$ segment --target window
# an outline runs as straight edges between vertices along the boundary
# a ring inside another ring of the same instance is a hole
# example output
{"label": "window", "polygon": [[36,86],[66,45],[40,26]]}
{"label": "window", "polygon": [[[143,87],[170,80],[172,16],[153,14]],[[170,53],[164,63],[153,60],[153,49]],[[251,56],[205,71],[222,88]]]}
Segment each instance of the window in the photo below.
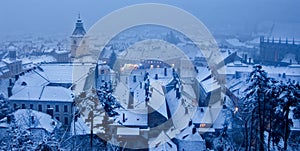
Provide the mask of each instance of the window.
{"label": "window", "polygon": [[25,109],[26,108],[24,103],[23,105],[22,103],[22,109]]}
{"label": "window", "polygon": [[30,109],[33,109],[33,104],[30,104]]}
{"label": "window", "polygon": [[59,121],[60,121],[60,118],[58,117],[55,118]]}
{"label": "window", "polygon": [[67,125],[68,125],[68,117],[65,117],[64,120],[64,124]]}
{"label": "window", "polygon": [[42,105],[38,105],[38,111],[42,111]]}
{"label": "window", "polygon": [[57,105],[55,105],[55,112],[59,112],[59,106]]}
{"label": "window", "polygon": [[68,108],[67,105],[64,105],[64,112],[68,112]]}
{"label": "window", "polygon": [[51,108],[50,107],[50,105],[47,105],[47,109]]}
{"label": "window", "polygon": [[14,104],[14,109],[17,109],[17,104]]}

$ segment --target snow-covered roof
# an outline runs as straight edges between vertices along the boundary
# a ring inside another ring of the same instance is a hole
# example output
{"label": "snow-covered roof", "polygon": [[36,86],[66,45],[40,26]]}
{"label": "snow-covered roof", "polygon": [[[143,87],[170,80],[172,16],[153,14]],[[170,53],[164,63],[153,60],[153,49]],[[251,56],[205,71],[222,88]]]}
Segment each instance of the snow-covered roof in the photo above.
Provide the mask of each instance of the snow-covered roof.
{"label": "snow-covered roof", "polygon": [[206,67],[197,67],[198,73],[197,77],[196,77],[199,82],[203,81],[205,79],[211,75],[211,71]]}
{"label": "snow-covered roof", "polygon": [[0,61],[0,69],[5,68],[7,66],[4,62]]}
{"label": "snow-covered roof", "polygon": [[[279,67],[271,66],[262,66],[262,69],[266,71],[269,74],[276,74],[276,75],[285,73],[288,76],[299,76],[300,74],[300,65],[290,65],[285,67],[283,66]],[[250,65],[243,64],[241,65],[235,65],[231,63],[230,63],[225,66],[221,67],[223,68],[218,70],[219,71],[225,71],[225,73],[219,72],[219,74],[233,75],[237,72],[250,73],[252,70],[253,72],[253,67]]]}
{"label": "snow-covered roof", "polygon": [[[143,110],[144,111],[132,110],[116,109],[115,111],[119,113],[120,114],[116,119],[116,121],[120,121],[118,123],[125,126],[138,127],[147,127],[148,125],[148,116],[147,111]],[[126,122],[123,122],[123,115],[124,113],[125,121]]]}
{"label": "snow-covered roof", "polygon": [[177,151],[177,147],[170,139],[164,131],[162,131],[155,139],[151,140],[150,139],[149,146],[149,150],[152,151]]}
{"label": "snow-covered roof", "polygon": [[[221,129],[223,126],[225,119],[225,110],[224,112],[221,108],[205,107],[198,107],[193,117],[192,118],[192,122],[196,124],[212,124],[214,129]],[[204,127],[206,128],[202,128],[202,130],[207,130],[210,128]]]}
{"label": "snow-covered roof", "polygon": [[211,92],[221,87],[218,83],[217,80],[214,79],[214,78],[210,78],[204,81],[200,82],[201,85],[207,93],[210,92]]}
{"label": "snow-covered roof", "polygon": [[156,40],[146,40],[148,41],[143,41],[139,42],[134,45],[130,47],[125,51],[122,52],[119,56],[119,58],[121,58],[124,60],[129,60],[136,61],[140,62],[140,60],[157,59],[164,61],[177,58],[182,58],[184,55],[185,57],[184,53],[175,46],[162,41]]}
{"label": "snow-covered roof", "polygon": [[32,101],[50,101],[69,102],[73,102],[73,96],[74,96],[71,90],[63,87],[42,86],[37,86],[29,87],[31,86],[28,86],[24,87],[20,90],[14,94],[10,97],[9,96],[9,100],[14,100],[14,101],[18,100],[23,101],[23,100]]}
{"label": "snow-covered roof", "polygon": [[78,89],[83,89],[83,88],[85,84],[85,79],[89,72],[91,67],[93,67],[93,64],[87,64],[75,63],[71,64],[67,63],[57,63],[53,64],[42,64],[35,69],[33,69],[30,71],[19,77],[19,78],[16,82],[13,88],[13,94],[14,94],[24,87],[22,83],[27,85],[25,86],[35,86],[40,87],[45,86],[51,83],[62,84],[67,84],[71,85],[73,83],[77,84],[76,85],[76,90],[81,91]]}
{"label": "snow-covered roof", "polygon": [[133,135],[137,136],[140,135],[140,129],[138,128],[134,128],[122,127],[118,127],[117,130],[117,135]]}
{"label": "snow-covered roof", "polygon": [[189,126],[182,131],[177,135],[176,134],[176,139],[180,140],[191,141],[204,141],[203,138],[202,138],[196,128],[196,131],[193,135],[193,131],[194,125],[190,125],[192,126]]}
{"label": "snow-covered roof", "polygon": [[162,85],[158,82],[157,83],[156,81],[151,84],[151,88],[153,88],[153,90],[152,95],[148,104],[150,106],[166,118],[168,119],[167,110],[167,108],[165,98],[163,91]]}
{"label": "snow-covered roof", "polygon": [[4,58],[6,59],[2,59],[2,61],[8,64],[10,64],[14,62],[19,62],[23,60],[18,59],[14,60],[8,59],[10,58]]}
{"label": "snow-covered roof", "polygon": [[173,116],[174,116],[175,113],[178,108],[179,108],[180,104],[180,100],[176,98],[176,91],[174,90],[172,90],[168,92],[165,97],[166,97],[168,107],[172,117]]}

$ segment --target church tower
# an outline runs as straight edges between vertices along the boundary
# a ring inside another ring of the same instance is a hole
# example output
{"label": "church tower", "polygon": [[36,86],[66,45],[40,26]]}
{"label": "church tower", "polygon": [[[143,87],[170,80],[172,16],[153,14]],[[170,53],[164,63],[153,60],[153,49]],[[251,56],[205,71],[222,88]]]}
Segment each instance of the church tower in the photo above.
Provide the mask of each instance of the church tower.
{"label": "church tower", "polygon": [[86,45],[84,40],[81,43],[81,41],[86,33],[85,29],[84,28],[83,23],[80,17],[80,13],[78,16],[78,17],[75,27],[75,28],[70,38],[71,38],[71,58],[75,58],[76,54],[76,51],[79,46],[79,45],[83,44],[81,45]]}

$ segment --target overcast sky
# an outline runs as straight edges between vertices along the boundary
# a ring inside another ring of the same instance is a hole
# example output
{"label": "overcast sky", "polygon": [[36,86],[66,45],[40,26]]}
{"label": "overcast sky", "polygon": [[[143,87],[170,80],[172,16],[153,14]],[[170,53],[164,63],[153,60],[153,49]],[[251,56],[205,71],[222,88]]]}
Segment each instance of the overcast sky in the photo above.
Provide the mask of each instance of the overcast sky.
{"label": "overcast sky", "polygon": [[0,35],[29,34],[69,33],[72,32],[77,15],[80,12],[86,28],[91,26],[102,17],[115,10],[129,5],[148,2],[164,3],[179,7],[191,13],[197,17],[211,30],[220,31],[225,28],[242,29],[249,29],[251,30],[261,24],[270,22],[277,23],[297,24],[300,23],[300,8],[299,10],[300,0],[248,0],[245,2],[242,0],[153,0],[149,1],[145,0],[0,0]]}

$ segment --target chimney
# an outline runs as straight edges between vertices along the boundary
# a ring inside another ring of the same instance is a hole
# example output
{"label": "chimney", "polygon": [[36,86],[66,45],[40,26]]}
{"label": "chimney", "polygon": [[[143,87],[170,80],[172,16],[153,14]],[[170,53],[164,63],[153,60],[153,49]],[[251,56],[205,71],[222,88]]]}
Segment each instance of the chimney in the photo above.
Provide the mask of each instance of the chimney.
{"label": "chimney", "polygon": [[286,73],[283,73],[282,76],[282,78],[286,78]]}
{"label": "chimney", "polygon": [[34,116],[31,116],[31,124],[34,124],[35,123],[34,118]]}
{"label": "chimney", "polygon": [[8,97],[11,97],[12,95],[12,86],[10,86],[6,89],[8,89]]}
{"label": "chimney", "polygon": [[167,68],[164,68],[164,76],[167,76]]}
{"label": "chimney", "polygon": [[196,133],[196,129],[197,128],[193,127],[192,132],[192,134],[195,134]]}
{"label": "chimney", "polygon": [[188,109],[189,108],[185,107],[185,114],[188,114]]}
{"label": "chimney", "polygon": [[247,63],[251,64],[251,58],[249,58],[249,62]]}
{"label": "chimney", "polygon": [[133,109],[134,107],[134,92],[130,92],[129,97],[128,108]]}
{"label": "chimney", "polygon": [[7,118],[7,123],[10,124],[12,120],[12,115],[8,115]]}
{"label": "chimney", "polygon": [[19,78],[19,75],[15,75],[15,80],[16,82]]}
{"label": "chimney", "polygon": [[190,120],[188,125],[191,126],[192,124],[192,120]]}
{"label": "chimney", "polygon": [[247,62],[247,54],[244,54],[244,60],[246,64]]}
{"label": "chimney", "polygon": [[136,75],[134,75],[133,77],[133,81],[135,84],[136,80]]}
{"label": "chimney", "polygon": [[13,84],[12,79],[9,79],[9,86],[13,86]]}
{"label": "chimney", "polygon": [[123,115],[122,118],[123,124],[125,121],[125,113],[121,114]]}

